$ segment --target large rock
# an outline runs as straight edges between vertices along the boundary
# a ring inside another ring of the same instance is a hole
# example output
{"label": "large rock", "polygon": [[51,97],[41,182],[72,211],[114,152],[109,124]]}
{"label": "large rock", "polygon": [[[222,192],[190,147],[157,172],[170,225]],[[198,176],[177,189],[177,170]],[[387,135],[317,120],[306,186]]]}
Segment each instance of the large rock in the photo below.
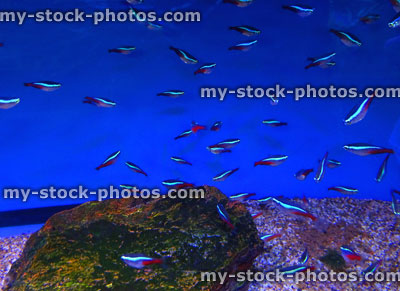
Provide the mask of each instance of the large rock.
{"label": "large rock", "polygon": [[[161,199],[142,202],[135,198],[129,199],[109,200],[101,202],[89,202],[70,210],[61,212],[51,217],[41,229],[30,237],[20,259],[13,264],[8,276],[8,285],[5,290],[158,290],[233,290],[236,284],[232,279],[221,286],[218,282],[204,282],[200,280],[200,271],[226,271],[232,273],[249,269],[255,258],[263,251],[263,243],[260,239],[250,214],[243,204],[229,202],[227,198],[215,188],[205,186],[206,199],[187,199],[183,200]],[[120,257],[129,253],[140,253],[155,257],[167,256],[166,267],[158,266],[151,269],[134,269],[124,264]],[[216,206],[219,201],[223,204],[236,228],[235,233],[219,218]]]}

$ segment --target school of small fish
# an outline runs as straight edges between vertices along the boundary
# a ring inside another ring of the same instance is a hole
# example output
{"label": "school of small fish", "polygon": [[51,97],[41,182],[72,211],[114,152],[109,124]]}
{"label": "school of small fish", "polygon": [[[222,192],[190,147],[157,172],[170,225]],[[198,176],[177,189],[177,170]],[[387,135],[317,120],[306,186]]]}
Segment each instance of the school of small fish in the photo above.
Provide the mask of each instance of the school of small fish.
{"label": "school of small fish", "polygon": [[[389,158],[394,153],[392,149],[380,146],[359,142],[342,146],[345,151],[360,156],[384,154],[384,158],[375,178],[377,182],[381,182],[385,175]],[[316,183],[320,183],[327,174],[327,169],[332,169],[341,166],[341,162],[330,158],[328,151],[320,160],[316,168],[304,168],[297,171],[293,176],[300,181],[306,180],[311,173],[315,173],[314,178]],[[185,64],[198,66],[193,75],[204,75],[211,74],[216,68],[218,64],[211,62],[200,64],[198,59],[185,50],[170,45],[169,49]],[[256,200],[261,204],[272,203],[289,214],[314,221],[318,219],[307,210],[299,206],[274,197],[268,197]],[[142,254],[125,254],[120,259],[129,266],[138,269],[165,264],[165,258],[155,258]],[[366,117],[375,95],[365,98],[362,102],[349,111],[348,115],[343,118],[343,125],[350,126],[360,122]],[[238,138],[232,138],[207,146],[207,150],[216,155],[229,153],[242,141]],[[308,58],[309,63],[304,69],[310,69],[315,67],[328,68],[336,64],[333,59],[338,56],[334,51],[323,56]],[[360,47],[363,43],[359,38],[351,33],[331,28],[330,32],[348,47]],[[296,266],[289,266],[279,270],[286,275],[305,271],[309,269],[313,270],[314,266],[307,266],[308,253],[305,249]],[[277,167],[290,158],[282,153],[277,153],[254,162],[254,166],[266,166]],[[34,81],[25,83],[24,86],[50,92],[60,89],[63,84],[53,81]],[[313,7],[302,5],[283,5],[281,8],[302,17],[309,17],[317,13]],[[117,102],[98,97],[85,97],[82,103],[104,108],[112,108],[117,106]],[[173,139],[179,140],[207,130],[207,126],[193,121],[190,126]],[[259,29],[249,25],[227,27],[228,29],[248,37],[256,37],[262,33]],[[216,213],[228,228],[229,231],[235,232],[235,226],[231,221],[228,213],[222,204],[217,204]],[[228,50],[247,52],[259,42],[256,38],[228,46]],[[194,184],[174,179],[170,179],[161,182],[167,189],[183,189],[196,186]],[[116,151],[110,155],[94,169],[101,170],[115,164],[120,157],[121,151]],[[400,28],[400,2],[396,0],[390,0],[397,14],[388,23],[388,28]],[[347,195],[353,195],[359,192],[357,188],[341,185],[331,185],[328,190]],[[108,49],[108,53],[113,54],[130,55],[135,53],[136,46],[125,46]],[[348,246],[342,246],[341,251],[344,258],[350,261],[360,261],[361,257],[352,249]],[[11,109],[20,103],[20,98],[0,98],[0,109]],[[391,194],[393,211],[396,216],[400,215],[400,191],[393,190]],[[236,173],[240,168],[234,168],[215,175],[212,180],[218,182],[223,182]],[[185,92],[177,89],[170,89],[156,94],[160,96],[174,98],[182,97]],[[268,119],[261,122],[266,126],[276,128],[290,126],[287,122],[273,119]],[[254,0],[223,0],[222,3],[234,5],[243,8],[252,4]],[[247,200],[256,195],[255,193],[241,193],[230,196],[230,200],[239,202]],[[136,173],[148,176],[146,172],[139,166],[129,161],[124,161],[127,168]],[[370,14],[361,17],[360,21],[366,24],[370,24],[380,20],[380,15]],[[134,14],[141,12],[134,6],[142,4],[143,0],[125,0]],[[260,237],[266,243],[274,239],[278,239],[282,236],[281,232],[280,233],[265,234]],[[181,165],[192,166],[191,162],[182,157],[171,156],[172,161]],[[222,131],[223,121],[216,121],[208,129],[212,131]],[[365,268],[365,273],[373,272],[382,264],[380,260]],[[160,23],[145,23],[149,29],[158,30],[163,28]],[[130,189],[134,186],[126,185],[119,185],[124,189]],[[279,101],[271,97],[271,104],[276,105]],[[253,219],[259,217],[262,213],[253,214]],[[4,47],[1,42],[0,47]]]}

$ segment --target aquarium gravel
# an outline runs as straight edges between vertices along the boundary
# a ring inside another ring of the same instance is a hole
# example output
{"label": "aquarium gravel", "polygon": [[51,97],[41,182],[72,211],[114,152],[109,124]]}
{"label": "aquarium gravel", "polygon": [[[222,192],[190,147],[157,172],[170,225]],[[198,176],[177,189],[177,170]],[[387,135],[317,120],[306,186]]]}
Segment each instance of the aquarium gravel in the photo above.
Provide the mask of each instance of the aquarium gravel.
{"label": "aquarium gravel", "polygon": [[[400,242],[400,231],[396,219],[392,211],[390,202],[386,201],[353,199],[345,197],[346,198],[304,199],[295,199],[289,200],[308,210],[317,217],[316,222],[306,218],[300,218],[289,215],[271,203],[264,205],[256,201],[244,202],[251,214],[264,213],[255,219],[260,236],[266,234],[281,234],[282,236],[265,243],[265,253],[257,258],[253,266],[253,270],[266,272],[275,268],[294,265],[298,264],[299,259],[305,248],[308,248],[309,256],[308,265],[316,266],[316,271],[329,271],[329,267],[325,266],[319,259],[326,254],[327,249],[340,251],[340,246],[345,244],[352,246],[363,259],[354,263],[346,263],[345,272],[355,271],[359,274],[373,262],[379,260],[383,261],[378,270],[382,272],[397,272],[399,268],[399,248],[392,246]],[[290,282],[280,283],[252,282],[248,290],[388,290],[395,291],[400,287],[388,282],[376,282],[372,283],[358,282],[305,282],[297,284]],[[0,282],[3,280],[12,263],[19,257],[30,234],[23,234],[18,236],[0,238],[1,251],[0,262]]]}

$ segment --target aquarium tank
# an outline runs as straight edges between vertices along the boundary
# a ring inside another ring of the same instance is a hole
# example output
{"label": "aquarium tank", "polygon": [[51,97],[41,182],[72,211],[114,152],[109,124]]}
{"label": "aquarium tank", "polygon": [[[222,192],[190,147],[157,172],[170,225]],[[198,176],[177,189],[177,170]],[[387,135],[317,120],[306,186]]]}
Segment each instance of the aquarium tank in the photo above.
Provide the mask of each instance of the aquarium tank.
{"label": "aquarium tank", "polygon": [[2,125],[0,199],[0,288],[6,290],[399,290],[400,140],[400,0],[265,1],[259,0],[40,0],[35,2],[3,0],[0,11],[0,120]]}

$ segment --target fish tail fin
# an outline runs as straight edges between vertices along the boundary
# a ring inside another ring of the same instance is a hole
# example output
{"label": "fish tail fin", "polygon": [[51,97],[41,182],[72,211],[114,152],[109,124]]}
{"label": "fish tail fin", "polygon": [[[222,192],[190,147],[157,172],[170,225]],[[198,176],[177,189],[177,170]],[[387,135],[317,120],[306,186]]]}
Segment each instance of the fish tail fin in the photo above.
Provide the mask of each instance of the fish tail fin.
{"label": "fish tail fin", "polygon": [[260,162],[255,162],[254,164],[254,168],[255,167],[261,164]]}
{"label": "fish tail fin", "polygon": [[102,165],[99,166],[94,169],[99,170],[102,168]]}
{"label": "fish tail fin", "polygon": [[33,85],[30,83],[24,83],[24,86],[29,87]]}
{"label": "fish tail fin", "polygon": [[171,46],[170,45],[169,49],[175,51],[177,49],[175,47]]}

